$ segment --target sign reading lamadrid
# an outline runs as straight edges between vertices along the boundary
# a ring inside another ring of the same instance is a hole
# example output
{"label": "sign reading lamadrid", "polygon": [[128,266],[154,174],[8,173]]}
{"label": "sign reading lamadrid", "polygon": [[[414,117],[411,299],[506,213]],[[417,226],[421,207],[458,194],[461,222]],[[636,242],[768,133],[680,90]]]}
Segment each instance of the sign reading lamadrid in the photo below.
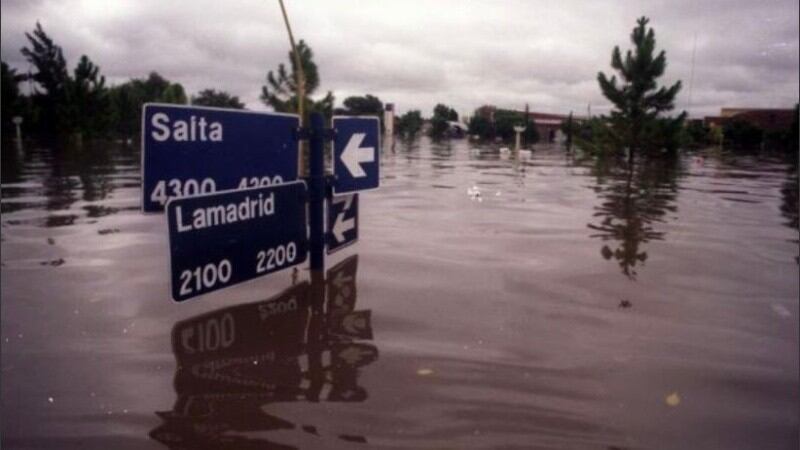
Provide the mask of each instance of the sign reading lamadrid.
{"label": "sign reading lamadrid", "polygon": [[[298,115],[166,104],[145,104],[142,113],[142,211],[159,212],[166,210],[170,245],[171,294],[174,301],[183,301],[311,260],[310,270],[323,270],[325,245],[330,254],[358,240],[358,191],[378,187],[380,178],[380,124],[377,118],[335,117],[332,122],[333,130],[325,128],[322,114],[312,112],[308,128],[301,129]],[[370,322],[367,314],[342,315],[338,330],[343,334],[362,336],[362,327]],[[309,185],[298,179],[299,138],[309,140]],[[324,143],[333,140],[335,182],[324,176]],[[326,191],[335,195],[328,197],[328,215],[325,221]]]}
{"label": "sign reading lamadrid", "polygon": [[160,212],[171,198],[207,194],[224,190],[260,187],[296,180],[298,169],[298,147],[297,130],[300,121],[297,115],[256,112],[238,110],[177,105],[145,104],[142,116],[142,208],[144,212]]}
{"label": "sign reading lamadrid", "polygon": [[267,187],[231,191],[173,199],[167,203],[171,264],[171,291],[174,301],[181,301],[302,263],[307,259],[308,241],[306,223],[306,208],[307,190],[304,182],[299,181]]}

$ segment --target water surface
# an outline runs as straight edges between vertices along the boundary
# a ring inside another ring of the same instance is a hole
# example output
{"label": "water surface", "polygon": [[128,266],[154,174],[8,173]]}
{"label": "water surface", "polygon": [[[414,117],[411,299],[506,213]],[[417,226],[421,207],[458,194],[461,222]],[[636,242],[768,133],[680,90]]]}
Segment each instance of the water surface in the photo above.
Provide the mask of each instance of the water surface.
{"label": "water surface", "polygon": [[634,171],[614,159],[597,160],[545,145],[516,157],[493,146],[459,141],[436,143],[421,139],[384,148],[381,189],[361,194],[360,242],[328,258],[327,281],[312,279],[306,269],[289,270],[180,304],[170,301],[165,217],[140,214],[139,151],[114,144],[81,150],[2,147],[2,446],[10,449],[395,448],[796,449],[798,445],[798,256],[797,163],[769,152],[737,154],[711,149],[676,157],[640,161]]}

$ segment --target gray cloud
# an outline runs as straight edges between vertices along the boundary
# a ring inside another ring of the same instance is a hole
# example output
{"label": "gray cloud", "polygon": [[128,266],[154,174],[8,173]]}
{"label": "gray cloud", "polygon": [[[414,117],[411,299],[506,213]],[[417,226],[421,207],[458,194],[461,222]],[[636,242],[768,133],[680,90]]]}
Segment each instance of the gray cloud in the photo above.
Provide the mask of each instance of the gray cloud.
{"label": "gray cloud", "polygon": [[[669,63],[663,82],[684,81],[677,107],[686,108],[691,90],[692,115],[714,114],[723,106],[791,107],[798,99],[798,4],[796,0],[749,2],[744,0],[583,2],[578,0],[491,2],[464,1],[407,2],[321,1],[287,2],[295,34],[307,40],[315,52],[322,80],[320,92],[332,90],[340,101],[349,95],[370,93],[397,104],[399,110],[420,109],[427,115],[437,102],[448,103],[464,114],[485,103],[521,109],[527,101],[536,111],[584,112],[590,102],[595,113],[609,108],[594,80],[598,71],[608,72],[612,46],[630,47],[628,37],[637,16],[648,15],[656,31],[659,49],[666,49]],[[249,0],[234,3],[204,0],[178,2],[81,0],[3,1],[0,19],[2,59],[20,70],[28,69],[18,50],[26,44],[24,33],[33,29],[37,19],[64,49],[71,66],[82,53],[91,57],[113,84],[145,75],[152,70],[183,84],[191,94],[209,86],[239,95],[252,109],[265,109],[257,99],[267,71],[287,61],[288,43],[277,2]],[[696,55],[692,79],[692,50]]]}

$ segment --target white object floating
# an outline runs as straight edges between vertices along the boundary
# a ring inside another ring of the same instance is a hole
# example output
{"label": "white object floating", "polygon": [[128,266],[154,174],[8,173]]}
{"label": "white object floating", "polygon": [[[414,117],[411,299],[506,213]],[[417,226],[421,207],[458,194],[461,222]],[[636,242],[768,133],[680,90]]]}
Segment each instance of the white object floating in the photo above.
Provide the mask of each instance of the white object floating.
{"label": "white object floating", "polygon": [[472,200],[482,201],[480,189],[477,186],[473,185],[473,186],[467,189],[467,194],[471,199]]}

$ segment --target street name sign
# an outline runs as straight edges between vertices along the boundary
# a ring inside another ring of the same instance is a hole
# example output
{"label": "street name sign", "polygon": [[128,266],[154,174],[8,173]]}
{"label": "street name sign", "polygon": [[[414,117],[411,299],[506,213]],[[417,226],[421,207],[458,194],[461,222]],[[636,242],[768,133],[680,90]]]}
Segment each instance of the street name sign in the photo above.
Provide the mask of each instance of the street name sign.
{"label": "street name sign", "polygon": [[172,299],[181,301],[299,264],[307,259],[308,244],[306,200],[308,196],[306,184],[300,181],[266,187],[236,190],[171,199],[167,204],[169,234]]}
{"label": "street name sign", "polygon": [[298,115],[257,112],[240,110],[164,104],[145,104],[142,116],[142,208],[144,212],[160,212],[171,198],[205,194],[227,190],[259,187],[297,180],[298,170],[298,135],[299,120]]}
{"label": "street name sign", "polygon": [[334,194],[341,194],[377,188],[379,184],[380,166],[380,123],[377,117],[350,117],[334,116],[332,122],[335,133],[333,144],[335,181],[333,185]]}
{"label": "street name sign", "polygon": [[336,196],[329,198],[328,207],[328,254],[332,254],[336,251],[357,241],[358,237],[358,194],[352,194],[348,195]]}

